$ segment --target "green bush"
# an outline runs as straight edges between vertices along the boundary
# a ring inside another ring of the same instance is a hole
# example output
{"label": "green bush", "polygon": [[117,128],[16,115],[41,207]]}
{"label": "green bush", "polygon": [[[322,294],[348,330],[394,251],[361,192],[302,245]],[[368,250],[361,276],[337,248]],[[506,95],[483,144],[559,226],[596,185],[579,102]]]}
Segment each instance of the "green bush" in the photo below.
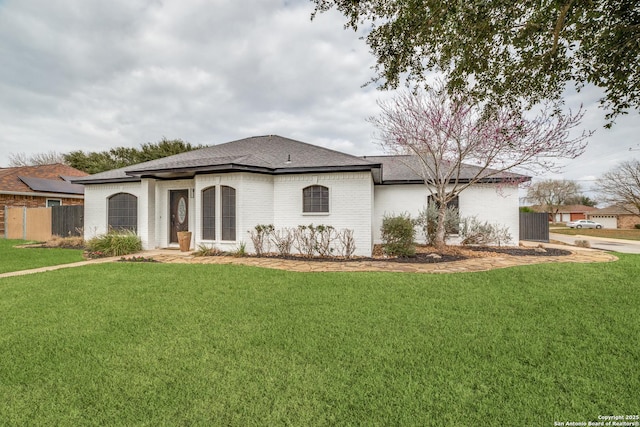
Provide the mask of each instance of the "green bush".
{"label": "green bush", "polygon": [[199,244],[197,250],[193,252],[193,256],[199,257],[214,256],[219,256],[224,255],[224,251],[221,250],[213,246],[208,246],[205,244]]}
{"label": "green bush", "polygon": [[381,231],[384,250],[387,254],[395,256],[406,257],[415,256],[416,249],[415,246],[415,221],[411,218],[409,214],[405,213],[397,216],[384,216]]}
{"label": "green bush", "polygon": [[139,237],[132,231],[111,231],[107,233],[93,238],[87,242],[87,250],[91,253],[96,254],[100,254],[103,256],[120,256],[138,252],[142,250],[142,243]]}
{"label": "green bush", "polygon": [[505,243],[511,241],[511,236],[508,230],[508,227],[502,227],[498,225],[489,223],[488,221],[482,222],[474,216],[462,219],[462,227],[460,234],[463,245],[496,245],[500,246]]}
{"label": "green bush", "polygon": [[[426,242],[430,245],[435,245],[438,221],[438,207],[434,204],[430,204],[425,208],[419,212],[418,217],[414,222],[422,229]],[[459,232],[460,219],[458,209],[454,207],[448,206],[445,212],[445,241],[451,234],[455,234]]]}
{"label": "green bush", "polygon": [[640,229],[640,224],[636,224],[633,226],[637,229]]}

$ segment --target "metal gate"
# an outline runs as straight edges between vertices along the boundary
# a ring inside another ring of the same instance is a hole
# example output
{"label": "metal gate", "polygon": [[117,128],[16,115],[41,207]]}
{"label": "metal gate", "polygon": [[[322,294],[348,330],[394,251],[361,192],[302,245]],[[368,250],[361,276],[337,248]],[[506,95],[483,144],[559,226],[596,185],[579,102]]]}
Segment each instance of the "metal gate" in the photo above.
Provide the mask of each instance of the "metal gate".
{"label": "metal gate", "polygon": [[530,213],[520,212],[519,222],[520,240],[536,241],[543,242],[549,242],[549,217],[547,213]]}

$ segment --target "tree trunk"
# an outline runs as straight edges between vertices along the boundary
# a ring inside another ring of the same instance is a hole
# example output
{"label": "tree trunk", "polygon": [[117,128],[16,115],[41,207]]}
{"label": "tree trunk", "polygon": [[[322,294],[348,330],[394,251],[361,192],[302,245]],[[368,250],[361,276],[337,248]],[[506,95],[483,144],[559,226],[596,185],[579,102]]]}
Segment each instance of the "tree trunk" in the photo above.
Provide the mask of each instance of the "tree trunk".
{"label": "tree trunk", "polygon": [[438,208],[438,219],[437,224],[435,244],[436,248],[442,248],[446,245],[445,238],[446,233],[445,224],[445,219],[447,207],[446,203],[440,202]]}

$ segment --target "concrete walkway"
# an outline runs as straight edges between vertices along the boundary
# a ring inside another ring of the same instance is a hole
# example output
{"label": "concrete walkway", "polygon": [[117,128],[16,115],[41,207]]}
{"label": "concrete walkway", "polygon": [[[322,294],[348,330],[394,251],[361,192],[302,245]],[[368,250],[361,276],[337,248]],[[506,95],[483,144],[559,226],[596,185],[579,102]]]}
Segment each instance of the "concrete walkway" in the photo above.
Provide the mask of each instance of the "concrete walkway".
{"label": "concrete walkway", "polygon": [[120,257],[108,257],[106,258],[92,259],[73,263],[63,264],[51,266],[42,267],[33,269],[10,272],[0,274],[0,278],[18,276],[39,273],[58,270],[68,268],[79,267],[91,264],[98,264],[105,263],[114,262],[120,259]]}
{"label": "concrete walkway", "polygon": [[571,245],[575,244],[575,240],[585,240],[589,242],[592,248],[614,251],[623,253],[640,254],[640,241],[634,240],[615,239],[611,238],[582,235],[569,235],[558,233],[553,233],[552,229],[549,236],[551,240],[553,240],[565,243]]}
{"label": "concrete walkway", "polygon": [[[485,271],[500,268],[547,263],[558,263],[571,262],[578,263],[609,262],[616,261],[618,257],[603,251],[591,249],[570,247],[544,243],[543,247],[560,248],[572,251],[571,255],[563,256],[511,256],[499,254],[478,258],[471,258],[459,261],[430,263],[405,263],[367,260],[361,261],[348,261],[342,262],[328,261],[285,260],[277,258],[261,258],[247,257],[241,258],[226,256],[196,257],[190,252],[182,252],[171,249],[163,249],[144,251],[134,256],[151,257],[155,260],[165,263],[198,264],[228,264],[243,265],[299,272],[399,272],[424,273],[452,273]],[[102,263],[117,262],[121,257],[111,257],[21,271],[0,274],[0,278],[31,274]],[[539,246],[537,242],[522,242],[525,246]]]}

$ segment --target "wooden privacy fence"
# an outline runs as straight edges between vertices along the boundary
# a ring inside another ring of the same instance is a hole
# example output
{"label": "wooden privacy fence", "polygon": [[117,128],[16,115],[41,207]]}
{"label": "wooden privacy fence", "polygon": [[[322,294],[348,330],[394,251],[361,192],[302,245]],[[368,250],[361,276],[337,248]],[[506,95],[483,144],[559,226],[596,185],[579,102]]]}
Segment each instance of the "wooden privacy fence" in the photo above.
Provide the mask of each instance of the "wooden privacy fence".
{"label": "wooden privacy fence", "polygon": [[545,242],[549,242],[549,218],[547,213],[530,213],[520,212],[519,224],[520,240],[524,240]]}
{"label": "wooden privacy fence", "polygon": [[83,206],[55,206],[57,207],[45,208],[5,207],[5,238],[10,239],[18,239],[42,241],[50,240],[54,236],[59,236],[64,237],[81,235],[81,230],[83,226]]}

